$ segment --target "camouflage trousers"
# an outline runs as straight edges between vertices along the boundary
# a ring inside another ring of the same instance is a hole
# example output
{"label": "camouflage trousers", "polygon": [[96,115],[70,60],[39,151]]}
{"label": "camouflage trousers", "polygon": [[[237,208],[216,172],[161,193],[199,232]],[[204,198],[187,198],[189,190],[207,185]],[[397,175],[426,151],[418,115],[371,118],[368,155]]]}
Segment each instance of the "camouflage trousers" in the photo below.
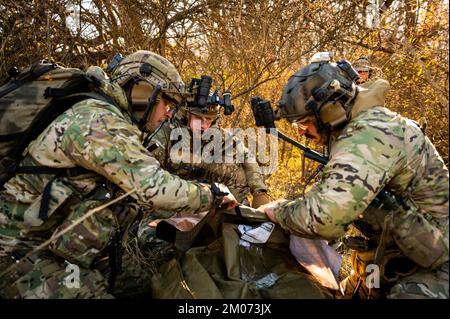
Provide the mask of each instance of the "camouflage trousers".
{"label": "camouflage trousers", "polygon": [[410,265],[405,267],[405,263],[401,264],[397,263],[395,270],[382,268],[380,272],[380,288],[369,289],[367,283],[369,275],[365,267],[371,263],[364,260],[366,255],[371,256],[371,252],[365,253],[358,253],[354,252],[351,258],[353,269],[350,275],[341,282],[341,289],[345,298],[367,299],[368,298],[408,299],[449,299],[449,261],[434,269],[426,269]]}
{"label": "camouflage trousers", "polygon": [[8,299],[48,299],[99,298],[114,298],[108,291],[108,286],[106,281],[100,271],[82,268],[46,253],[42,253],[37,256],[23,258],[15,264],[5,257],[0,260],[0,273],[8,269],[9,271],[1,276],[0,281],[0,297]]}
{"label": "camouflage trousers", "polygon": [[[11,270],[0,277],[0,298],[13,299],[101,299],[119,298],[151,297],[151,280],[158,266],[167,260],[163,258],[158,264],[154,259],[151,263],[142,263],[137,261],[135,256],[126,251],[122,257],[121,266],[114,281],[114,287],[110,286],[109,278],[111,274],[111,269],[109,265],[109,259],[106,257],[97,262],[89,269],[73,264],[49,252],[40,253],[36,256],[20,259],[18,263],[13,263],[10,258],[4,257],[0,258],[0,274],[9,269]],[[143,254],[148,257],[151,252]],[[168,254],[167,259],[174,255]],[[156,253],[159,257],[161,252]]]}
{"label": "camouflage trousers", "polygon": [[414,274],[401,279],[391,288],[387,296],[390,299],[426,299],[430,298],[435,299],[449,299],[449,262],[447,262],[436,269],[430,270],[420,270]]}

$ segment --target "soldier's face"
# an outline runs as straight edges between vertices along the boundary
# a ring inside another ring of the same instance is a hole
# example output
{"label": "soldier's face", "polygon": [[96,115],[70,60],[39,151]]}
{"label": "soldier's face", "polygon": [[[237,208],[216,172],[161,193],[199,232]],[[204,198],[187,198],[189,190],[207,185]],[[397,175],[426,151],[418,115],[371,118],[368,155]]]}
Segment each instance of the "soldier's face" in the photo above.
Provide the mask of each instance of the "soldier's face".
{"label": "soldier's face", "polygon": [[167,119],[172,117],[173,113],[173,108],[171,107],[171,103],[164,99],[165,98],[160,98],[157,104],[155,105],[147,125],[147,130],[148,128],[149,132],[153,132],[161,123]]}
{"label": "soldier's face", "polygon": [[369,76],[369,72],[367,71],[358,71],[358,73],[360,77],[359,81],[358,79],[358,84],[359,84],[363,83],[367,81]]}
{"label": "soldier's face", "polygon": [[199,131],[203,132],[210,128],[212,124],[213,120],[209,118],[205,117],[202,117],[191,113],[189,119],[189,125],[192,131]]}
{"label": "soldier's face", "polygon": [[313,120],[305,120],[307,121],[303,121],[300,123],[295,123],[296,126],[299,132],[299,133],[312,140],[317,144],[322,145],[324,140],[322,135],[320,134],[319,133],[316,124]]}

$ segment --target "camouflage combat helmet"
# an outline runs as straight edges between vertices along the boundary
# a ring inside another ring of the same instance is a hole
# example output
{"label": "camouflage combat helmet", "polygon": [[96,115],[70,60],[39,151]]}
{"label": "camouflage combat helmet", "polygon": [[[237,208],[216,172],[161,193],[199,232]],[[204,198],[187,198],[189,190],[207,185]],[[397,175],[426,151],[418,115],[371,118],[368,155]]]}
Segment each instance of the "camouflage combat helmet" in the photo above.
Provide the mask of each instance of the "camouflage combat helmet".
{"label": "camouflage combat helmet", "polygon": [[305,118],[314,117],[318,125],[319,130],[326,129],[336,129],[349,120],[350,112],[350,103],[356,95],[356,86],[355,81],[359,78],[358,73],[354,70],[349,62],[345,60],[341,60],[336,63],[327,61],[321,61],[312,63],[300,69],[290,78],[285,86],[275,114],[276,118],[285,118],[292,122],[299,121]]}
{"label": "camouflage combat helmet", "polygon": [[362,56],[352,64],[355,70],[359,72],[368,72],[372,69],[371,66],[369,59],[365,56]]}
{"label": "camouflage combat helmet", "polygon": [[219,118],[220,112],[220,105],[214,105],[210,104],[207,108],[207,112],[204,112],[198,107],[186,105],[182,106],[176,116],[180,122],[181,125],[185,126],[189,126],[190,119],[190,115],[192,114],[202,118],[205,118],[211,120],[213,125]]}
{"label": "camouflage combat helmet", "polygon": [[180,75],[173,64],[163,57],[151,51],[139,50],[129,55],[122,59],[112,72],[112,78],[122,87],[131,81],[135,81],[137,84],[132,95],[133,104],[136,102],[147,103],[148,96],[148,92],[152,92],[155,86],[159,84],[162,88],[161,91],[165,96],[178,102],[181,102],[185,87]]}
{"label": "camouflage combat helmet", "polygon": [[212,120],[216,120],[218,118],[220,111],[220,106],[216,104],[214,105],[210,104],[207,108],[207,112],[203,112],[200,108],[196,107],[187,107],[186,109],[189,113]]}

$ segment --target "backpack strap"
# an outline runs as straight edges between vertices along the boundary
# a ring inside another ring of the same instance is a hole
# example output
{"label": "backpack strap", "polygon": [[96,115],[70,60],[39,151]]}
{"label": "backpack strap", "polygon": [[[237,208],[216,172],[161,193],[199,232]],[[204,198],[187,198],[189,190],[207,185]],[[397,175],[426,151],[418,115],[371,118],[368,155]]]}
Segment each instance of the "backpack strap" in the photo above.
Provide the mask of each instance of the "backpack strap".
{"label": "backpack strap", "polygon": [[[115,106],[116,107],[120,109],[119,107],[112,97],[108,96],[108,95],[101,91],[97,91],[95,92],[88,92],[76,93],[72,94],[62,97],[57,98],[56,103],[68,103],[71,105],[73,105],[85,99],[94,99],[106,102]],[[60,92],[56,91],[57,92],[53,91],[56,96],[60,94]],[[49,86],[46,90],[47,93],[47,90],[51,89]]]}
{"label": "backpack strap", "polygon": [[13,141],[23,136],[24,134],[24,132],[16,132],[18,133],[14,133],[5,135],[0,135],[0,142],[8,142]]}
{"label": "backpack strap", "polygon": [[71,177],[81,175],[90,171],[82,167],[64,168],[60,168],[44,166],[19,166],[15,167],[15,165],[12,165],[5,170],[9,173],[16,174],[25,174],[52,175],[56,175],[64,177]]}
{"label": "backpack strap", "polygon": [[59,168],[43,166],[20,166],[12,165],[7,168],[7,172],[13,174],[37,174],[54,175],[52,177],[44,188],[38,217],[44,221],[48,219],[48,213],[49,205],[51,194],[51,189],[52,185],[56,178],[63,177],[70,177],[77,176],[91,172],[83,167],[63,168]]}

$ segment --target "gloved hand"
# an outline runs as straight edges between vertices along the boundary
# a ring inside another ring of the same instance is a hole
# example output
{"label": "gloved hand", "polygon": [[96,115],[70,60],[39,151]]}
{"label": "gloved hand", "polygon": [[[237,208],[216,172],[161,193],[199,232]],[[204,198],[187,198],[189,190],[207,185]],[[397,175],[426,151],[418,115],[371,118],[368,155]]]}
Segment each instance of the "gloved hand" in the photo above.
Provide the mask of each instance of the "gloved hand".
{"label": "gloved hand", "polygon": [[252,206],[253,208],[257,208],[274,200],[267,194],[267,191],[263,190],[259,190],[261,191],[256,191],[252,193],[253,198],[251,207]]}
{"label": "gloved hand", "polygon": [[223,209],[229,210],[233,209],[238,203],[234,196],[230,191],[226,185],[219,183],[213,183],[215,184],[211,185],[211,190],[215,197],[216,197],[216,201],[215,206],[218,207],[225,208]]}

